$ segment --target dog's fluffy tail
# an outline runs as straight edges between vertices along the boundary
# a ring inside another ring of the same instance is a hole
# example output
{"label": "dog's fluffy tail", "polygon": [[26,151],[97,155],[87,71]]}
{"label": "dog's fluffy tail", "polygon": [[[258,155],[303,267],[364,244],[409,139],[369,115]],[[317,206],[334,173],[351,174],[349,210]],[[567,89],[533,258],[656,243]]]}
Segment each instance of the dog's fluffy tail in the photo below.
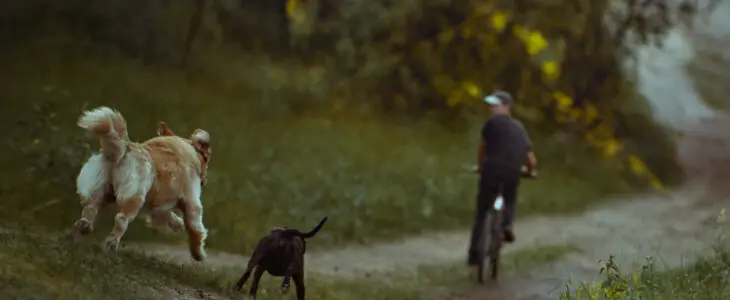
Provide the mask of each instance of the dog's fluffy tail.
{"label": "dog's fluffy tail", "polygon": [[326,215],[316,226],[315,228],[310,231],[306,233],[300,233],[300,237],[305,238],[310,238],[317,234],[322,228],[325,222],[326,222],[328,218]]}
{"label": "dog's fluffy tail", "polygon": [[117,163],[125,154],[127,145],[129,141],[126,121],[120,113],[108,107],[103,106],[92,110],[84,111],[77,123],[80,127],[85,129],[92,133],[100,139],[102,149],[101,152],[105,159],[113,163]]}

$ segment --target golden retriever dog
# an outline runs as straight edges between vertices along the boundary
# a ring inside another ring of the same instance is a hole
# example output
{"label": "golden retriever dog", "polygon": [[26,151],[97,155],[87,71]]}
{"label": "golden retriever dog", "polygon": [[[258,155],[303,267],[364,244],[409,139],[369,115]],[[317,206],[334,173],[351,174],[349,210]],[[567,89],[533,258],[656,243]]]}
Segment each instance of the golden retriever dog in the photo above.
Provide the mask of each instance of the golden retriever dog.
{"label": "golden retriever dog", "polygon": [[[129,224],[140,214],[146,215],[149,224],[158,229],[166,228],[179,233],[184,227],[189,237],[189,248],[192,258],[200,262],[206,258],[204,247],[207,231],[202,221],[203,209],[200,198],[203,178],[210,151],[210,135],[202,129],[196,129],[189,139],[178,137],[168,129],[162,133],[158,128],[158,136],[142,143],[132,142],[128,136],[126,121],[120,113],[107,107],[100,107],[83,113],[78,122],[79,126],[89,131],[99,138],[101,145],[101,152],[89,158],[82,168],[77,179],[77,192],[80,196],[83,209],[81,218],[75,223],[75,230],[83,236],[93,231],[94,222],[99,210],[109,203],[115,202],[120,209],[114,218],[115,222],[112,230],[105,242],[105,249],[117,252],[120,240],[126,231]],[[184,214],[182,219],[173,212],[176,207]]]}

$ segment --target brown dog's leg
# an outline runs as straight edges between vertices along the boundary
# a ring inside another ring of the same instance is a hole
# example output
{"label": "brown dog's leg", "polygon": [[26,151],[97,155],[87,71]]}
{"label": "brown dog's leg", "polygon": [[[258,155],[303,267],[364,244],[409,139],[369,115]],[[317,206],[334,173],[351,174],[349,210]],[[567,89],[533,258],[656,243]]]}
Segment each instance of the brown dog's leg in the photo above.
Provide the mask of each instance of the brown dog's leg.
{"label": "brown dog's leg", "polygon": [[252,283],[249,295],[249,300],[256,300],[256,294],[257,292],[260,279],[265,271],[264,268],[260,267],[257,266],[254,272],[253,280]]}
{"label": "brown dog's leg", "polygon": [[247,268],[243,275],[242,276],[238,281],[235,286],[236,291],[240,291],[245,283],[249,278],[253,269],[254,268]]}
{"label": "brown dog's leg", "polygon": [[296,287],[297,300],[305,300],[305,291],[304,278],[304,274],[303,269],[302,269],[292,275],[292,278]]}
{"label": "brown dog's leg", "polygon": [[139,196],[136,196],[119,201],[120,210],[115,217],[115,224],[110,234],[107,238],[105,243],[107,250],[117,251],[121,237],[124,235],[130,222],[134,220],[139,212],[143,203],[143,198]]}
{"label": "brown dog's leg", "polygon": [[265,247],[264,243],[260,241],[257,246],[247,264],[246,270],[235,286],[236,290],[240,291],[245,283],[250,277],[251,273],[258,264],[260,260],[265,254]]}
{"label": "brown dog's leg", "polygon": [[299,258],[295,257],[285,271],[283,281],[281,287],[281,292],[283,293],[287,293],[290,287],[290,280],[294,273],[300,272],[299,271],[301,263]]}
{"label": "brown dog's leg", "polygon": [[114,202],[114,195],[112,194],[105,193],[103,197],[101,198],[92,199],[86,203],[82,210],[82,214],[80,219],[76,221],[74,225],[76,232],[82,235],[86,235],[92,232],[94,227],[95,221],[99,211],[103,209],[108,203]]}
{"label": "brown dog's leg", "polygon": [[193,200],[195,201],[185,200],[182,205],[182,209],[184,216],[185,227],[188,233],[189,245],[189,250],[194,260],[199,261],[203,261],[206,257],[204,246],[207,235],[207,230],[202,223],[203,208],[198,199]]}

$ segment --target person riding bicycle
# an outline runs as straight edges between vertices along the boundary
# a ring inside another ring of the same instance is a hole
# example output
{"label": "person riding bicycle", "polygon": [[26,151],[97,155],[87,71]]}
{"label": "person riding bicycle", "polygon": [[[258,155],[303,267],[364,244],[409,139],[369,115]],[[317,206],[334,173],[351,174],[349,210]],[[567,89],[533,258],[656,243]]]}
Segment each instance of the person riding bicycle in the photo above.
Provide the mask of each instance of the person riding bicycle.
{"label": "person riding bicycle", "polygon": [[[509,93],[502,91],[497,91],[483,98],[492,115],[484,124],[481,131],[481,137],[475,169],[480,175],[475,218],[468,255],[468,265],[478,265],[478,240],[484,233],[484,223],[488,210],[494,202],[499,194],[503,196],[505,208],[503,223],[505,242],[514,242],[515,238],[513,227],[516,205],[517,191],[522,173],[526,171],[532,176],[536,176],[537,161],[533,151],[531,141],[525,129],[521,123],[511,117],[511,108],[514,103],[513,97]],[[522,169],[526,164],[527,170]]]}

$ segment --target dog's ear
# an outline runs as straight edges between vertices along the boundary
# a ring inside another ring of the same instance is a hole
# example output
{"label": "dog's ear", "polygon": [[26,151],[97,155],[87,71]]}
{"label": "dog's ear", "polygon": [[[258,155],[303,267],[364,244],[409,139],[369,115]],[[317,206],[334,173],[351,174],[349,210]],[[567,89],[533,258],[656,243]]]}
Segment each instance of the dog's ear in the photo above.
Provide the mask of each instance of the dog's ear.
{"label": "dog's ear", "polygon": [[196,150],[201,151],[207,153],[211,153],[210,146],[210,137],[209,133],[204,130],[200,129],[196,129],[192,134],[190,139],[192,143]]}
{"label": "dog's ear", "polygon": [[159,123],[157,132],[158,136],[175,136],[175,133],[168,127],[164,121],[160,121]]}

